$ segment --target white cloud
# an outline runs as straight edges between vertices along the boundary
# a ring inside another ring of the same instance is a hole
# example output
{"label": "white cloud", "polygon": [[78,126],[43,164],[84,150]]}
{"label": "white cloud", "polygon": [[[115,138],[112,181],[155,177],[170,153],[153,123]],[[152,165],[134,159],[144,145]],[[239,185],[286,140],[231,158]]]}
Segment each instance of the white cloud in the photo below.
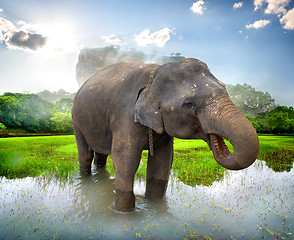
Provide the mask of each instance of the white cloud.
{"label": "white cloud", "polygon": [[23,31],[31,32],[35,32],[40,31],[40,27],[36,25],[29,23],[28,23],[24,21],[18,21],[17,24],[17,28]]}
{"label": "white cloud", "polygon": [[255,10],[254,8],[255,11],[261,8],[264,2],[268,4],[264,12],[267,14],[275,14],[280,18],[280,22],[283,26],[284,29],[290,30],[294,30],[294,8],[290,9],[292,10],[287,11],[286,7],[290,4],[290,0],[254,0]]}
{"label": "white cloud", "polygon": [[164,47],[166,43],[166,42],[170,40],[170,33],[172,33],[174,31],[168,28],[165,28],[163,29],[150,34],[150,30],[148,29],[146,29],[140,33],[141,34],[136,35],[134,39],[138,46],[145,46],[153,44],[157,45],[159,47]]}
{"label": "white cloud", "polygon": [[17,28],[12,22],[3,18],[0,18],[0,43],[4,42],[6,44],[9,49],[18,49],[34,51],[44,46],[47,40],[47,38],[41,34],[40,34],[36,32],[27,31],[21,28]]}
{"label": "white cloud", "polygon": [[270,20],[258,20],[260,21],[256,21],[252,24],[246,25],[247,30],[248,29],[253,28],[257,29],[262,28],[269,24],[270,22]]}
{"label": "white cloud", "polygon": [[0,13],[4,11],[2,10],[4,9],[0,8]]}
{"label": "white cloud", "polygon": [[293,8],[287,12],[280,20],[280,23],[283,24],[284,24],[283,28],[289,30],[294,30],[294,8]]}
{"label": "white cloud", "polygon": [[264,13],[269,14],[273,14],[277,15],[280,19],[280,23],[282,24],[284,29],[290,30],[294,30],[294,12],[293,7],[291,10],[287,11],[286,7],[290,4],[290,0],[254,0],[255,11],[261,8],[263,4],[264,3],[268,4],[264,11]]}
{"label": "white cloud", "polygon": [[234,3],[233,7],[234,9],[241,8],[242,8],[243,4],[243,2],[237,2],[239,3]]}
{"label": "white cloud", "polygon": [[13,23],[5,19],[0,17],[0,41],[4,41],[8,36],[8,35],[12,33],[11,32],[15,31],[16,28]]}
{"label": "white cloud", "polygon": [[262,5],[265,0],[254,0],[254,7],[255,5],[254,11],[259,10],[257,9],[261,8]]}
{"label": "white cloud", "polygon": [[73,52],[78,49],[77,45],[76,38],[72,32],[72,26],[68,23],[60,21],[52,22],[47,25],[36,25],[22,21],[18,21],[15,25],[7,19],[0,17],[0,43],[4,42],[9,49],[18,49],[26,51],[33,52],[48,54],[63,53]]}
{"label": "white cloud", "polygon": [[255,8],[254,11],[255,11],[261,8],[264,2],[268,4],[264,12],[267,14],[279,14],[283,13],[283,14],[287,12],[286,8],[285,7],[289,4],[290,0],[254,0],[254,4]]}
{"label": "white cloud", "polygon": [[203,15],[203,11],[207,9],[206,8],[202,6],[206,3],[202,0],[198,0],[200,1],[195,2],[190,9],[195,13],[199,15]]}
{"label": "white cloud", "polygon": [[122,45],[122,41],[114,34],[109,34],[111,35],[105,36],[100,37],[106,42],[104,43],[115,45]]}

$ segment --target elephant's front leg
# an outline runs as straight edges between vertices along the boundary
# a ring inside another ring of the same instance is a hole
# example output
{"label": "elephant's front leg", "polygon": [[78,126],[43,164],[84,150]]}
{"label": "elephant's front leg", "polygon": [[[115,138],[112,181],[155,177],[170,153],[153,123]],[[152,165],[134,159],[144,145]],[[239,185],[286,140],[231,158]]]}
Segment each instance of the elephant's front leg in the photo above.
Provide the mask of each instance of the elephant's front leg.
{"label": "elephant's front leg", "polygon": [[130,211],[135,205],[135,198],[133,190],[134,177],[139,165],[142,151],[138,145],[135,140],[124,141],[125,137],[121,138],[113,138],[112,153],[112,159],[115,170],[115,186],[116,190],[115,201],[115,210],[122,211]]}
{"label": "elephant's front leg", "polygon": [[173,160],[173,138],[165,135],[165,139],[154,148],[154,157],[149,154],[147,166],[147,178],[146,191],[145,196],[150,199],[160,199],[164,196],[166,189],[168,181],[169,175]]}

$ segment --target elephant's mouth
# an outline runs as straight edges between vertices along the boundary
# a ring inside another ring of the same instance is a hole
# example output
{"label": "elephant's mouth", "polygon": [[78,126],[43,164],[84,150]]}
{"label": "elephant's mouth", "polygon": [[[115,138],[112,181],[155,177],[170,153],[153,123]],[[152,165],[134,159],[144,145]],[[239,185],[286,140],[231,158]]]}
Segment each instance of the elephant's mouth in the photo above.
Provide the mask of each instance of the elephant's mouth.
{"label": "elephant's mouth", "polygon": [[225,143],[222,137],[218,135],[214,134],[210,134],[210,146],[213,153],[215,159],[218,163],[222,165],[222,162],[228,160],[232,158],[233,156]]}

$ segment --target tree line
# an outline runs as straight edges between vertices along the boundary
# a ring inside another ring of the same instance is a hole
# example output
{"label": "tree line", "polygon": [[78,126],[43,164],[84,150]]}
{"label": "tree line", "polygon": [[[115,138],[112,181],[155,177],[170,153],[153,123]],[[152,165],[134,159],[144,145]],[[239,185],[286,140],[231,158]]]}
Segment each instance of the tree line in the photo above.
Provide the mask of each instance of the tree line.
{"label": "tree line", "polygon": [[73,133],[71,118],[71,111],[73,103],[73,99],[67,98],[63,98],[58,101],[54,104],[48,101],[43,99],[35,94],[11,93],[4,93],[0,98],[0,129],[4,129],[8,128],[13,129],[19,129],[24,130],[29,132],[64,133]]}
{"label": "tree line", "polygon": [[270,133],[277,134],[290,133],[294,133],[294,110],[292,106],[289,107],[285,106],[276,106],[275,101],[268,92],[257,91],[251,86],[246,83],[242,85],[238,84],[236,85],[227,85],[227,90],[233,103],[237,106],[240,111],[245,115],[255,128],[258,133]]}
{"label": "tree line", "polygon": [[[64,133],[73,133],[71,117],[71,111],[73,103],[74,94],[68,93],[63,90],[51,93],[47,90],[37,94],[7,93],[0,96],[0,129],[21,129],[29,132]],[[277,106],[269,93],[265,92],[257,91],[248,84],[227,85],[227,90],[233,102],[239,109],[249,120],[255,128],[258,133],[272,133],[277,134],[290,133],[294,133],[294,111],[293,107],[281,106]]]}

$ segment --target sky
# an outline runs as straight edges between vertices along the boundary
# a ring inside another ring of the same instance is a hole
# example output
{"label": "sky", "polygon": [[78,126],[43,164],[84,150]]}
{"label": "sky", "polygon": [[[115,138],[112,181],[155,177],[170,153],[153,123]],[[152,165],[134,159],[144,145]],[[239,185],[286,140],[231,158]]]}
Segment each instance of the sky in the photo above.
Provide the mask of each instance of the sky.
{"label": "sky", "polygon": [[18,92],[35,93],[45,90],[56,91],[63,89],[69,92],[75,92],[79,88],[75,75],[75,68],[80,50],[85,47],[103,47],[111,45],[116,45],[125,50],[134,49],[150,54],[155,54],[168,56],[173,53],[180,53],[186,57],[193,57],[205,62],[216,77],[226,84],[240,84],[247,83],[259,91],[269,92],[279,105],[294,106],[294,0],[252,0],[248,1],[220,0],[89,0],[25,0],[0,0],[0,94],[7,92]]}

